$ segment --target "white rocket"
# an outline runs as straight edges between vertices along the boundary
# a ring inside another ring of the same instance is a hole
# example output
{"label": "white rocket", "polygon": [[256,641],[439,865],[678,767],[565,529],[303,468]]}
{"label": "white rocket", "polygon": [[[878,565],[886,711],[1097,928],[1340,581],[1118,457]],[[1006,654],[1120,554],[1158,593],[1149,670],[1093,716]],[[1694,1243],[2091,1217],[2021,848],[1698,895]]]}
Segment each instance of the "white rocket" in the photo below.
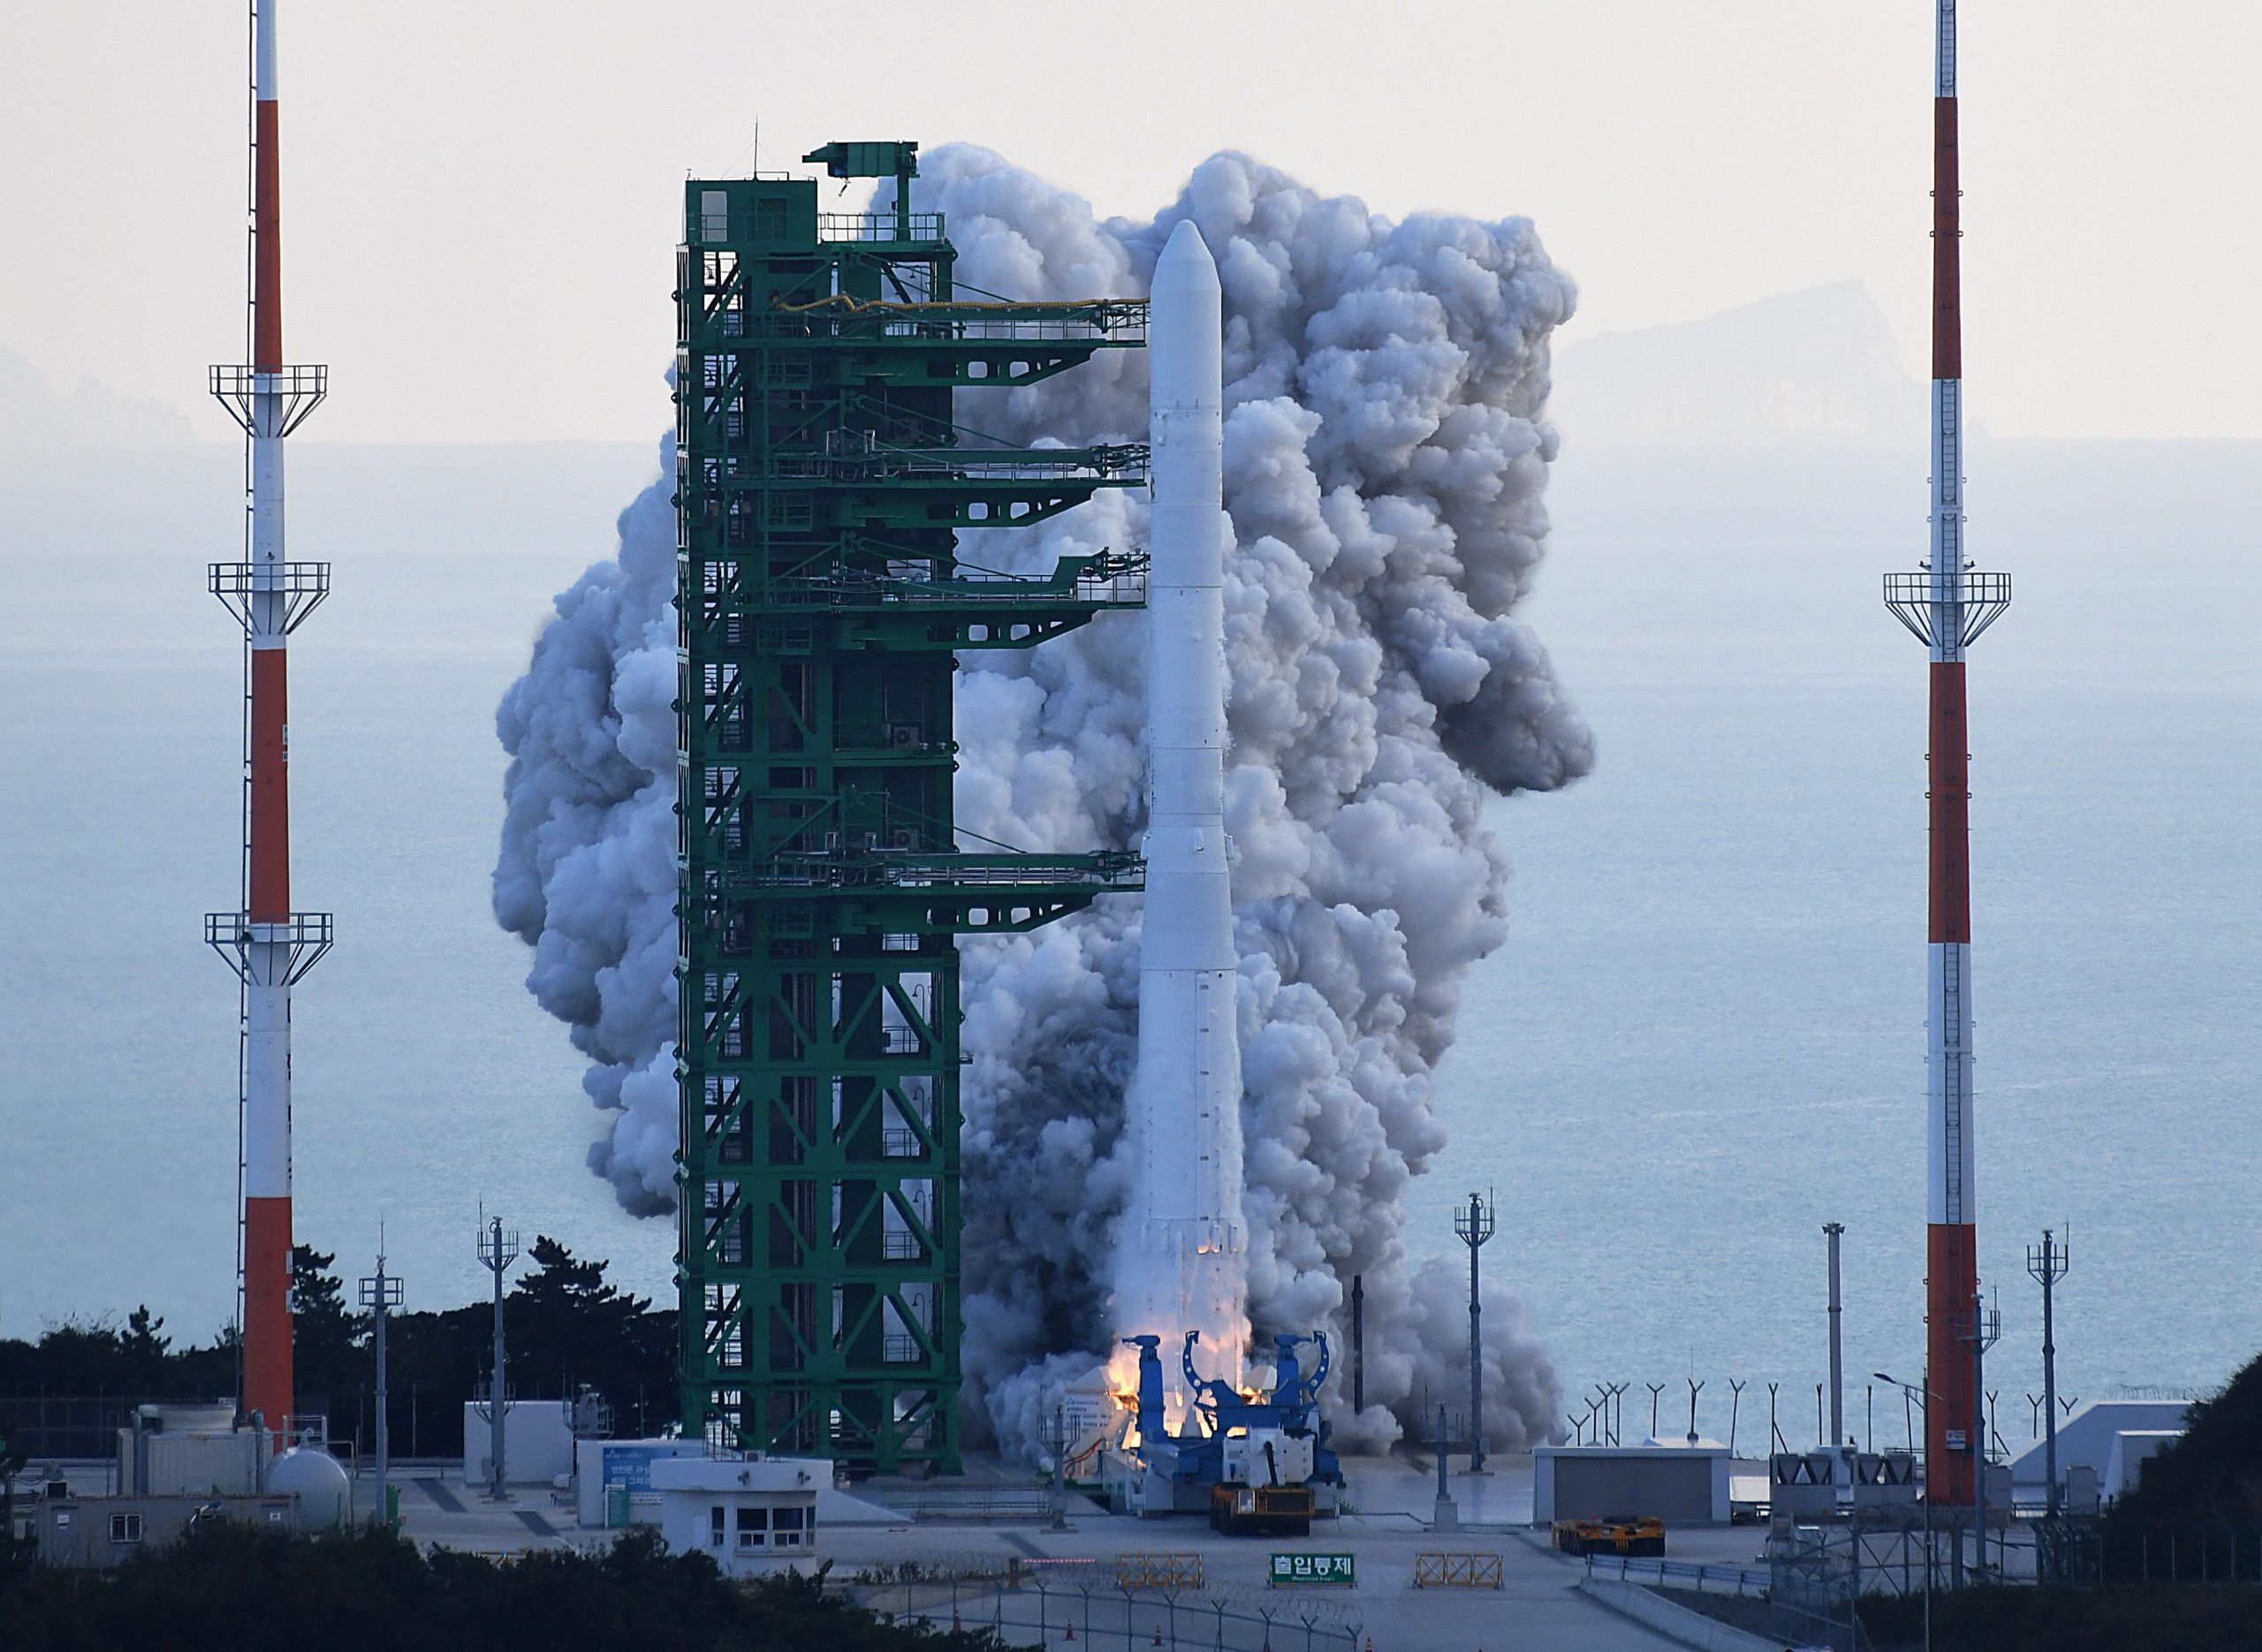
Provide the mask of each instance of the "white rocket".
{"label": "white rocket", "polygon": [[1223,569],[1232,529],[1222,508],[1221,296],[1216,266],[1195,225],[1181,221],[1163,251],[1153,277],[1150,328],[1151,486],[1148,729],[1150,784],[1137,1065],[1127,1114],[1137,1174],[1120,1254],[1114,1318],[1121,1334],[1159,1333],[1167,1344],[1191,1329],[1229,1380],[1238,1381],[1247,1334],[1236,974],[1222,792],[1226,745]]}

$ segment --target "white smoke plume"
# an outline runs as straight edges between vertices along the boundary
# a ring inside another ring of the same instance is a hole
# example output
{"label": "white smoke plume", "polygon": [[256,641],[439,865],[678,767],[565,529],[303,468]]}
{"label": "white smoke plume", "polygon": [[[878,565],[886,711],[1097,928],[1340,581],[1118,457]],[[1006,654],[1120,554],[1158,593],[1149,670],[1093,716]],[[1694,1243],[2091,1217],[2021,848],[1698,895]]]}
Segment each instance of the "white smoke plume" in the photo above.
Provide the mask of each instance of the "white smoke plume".
{"label": "white smoke plume", "polygon": [[[1422,1396],[1466,1393],[1467,1306],[1460,1268],[1407,1258],[1399,1196],[1444,1148],[1430,1077],[1452,1040],[1461,975],[1506,937],[1505,858],[1479,816],[1487,792],[1557,787],[1591,766],[1591,737],[1557,691],[1544,648],[1513,612],[1543,554],[1548,337],[1575,303],[1528,222],[1422,216],[1395,224],[1234,154],[1210,159],[1155,222],[1097,221],[1085,202],[977,148],[953,145],[922,156],[917,204],[946,212],[961,284],[1021,299],[1142,293],[1169,230],[1192,216],[1218,261],[1226,316],[1225,493],[1237,542],[1226,576],[1231,739],[1226,793],[1239,946],[1251,1317],[1260,1333],[1327,1325],[1342,1350],[1350,1278],[1365,1278],[1367,1413],[1348,1416],[1348,1382],[1330,1384],[1340,1440],[1370,1446],[1395,1439]],[[512,761],[495,909],[536,951],[528,985],[592,1058],[586,1088],[615,1118],[589,1156],[629,1209],[657,1214],[672,1202],[673,572],[667,466],[623,518],[621,552],[567,591],[497,718]],[[1121,1104],[1135,1046],[1139,903],[1106,898],[1089,912],[1031,934],[964,943],[966,1363],[971,1417],[1014,1448],[1041,1440],[1052,1392],[1107,1356],[1104,1305],[1124,1188]],[[1142,823],[1143,633],[1135,617],[1110,616],[1030,652],[967,652],[958,689],[959,820],[966,831],[1033,851],[1135,846]],[[962,395],[960,422],[1018,443],[1142,439],[1147,379],[1139,352],[1108,352],[1057,381]],[[1555,1376],[1513,1296],[1487,1293],[1484,1360],[1488,1435],[1502,1451],[1548,1436],[1557,1412]],[[1113,492],[1045,525],[962,534],[964,557],[1001,570],[1049,569],[1059,555],[1144,544],[1144,499]]]}

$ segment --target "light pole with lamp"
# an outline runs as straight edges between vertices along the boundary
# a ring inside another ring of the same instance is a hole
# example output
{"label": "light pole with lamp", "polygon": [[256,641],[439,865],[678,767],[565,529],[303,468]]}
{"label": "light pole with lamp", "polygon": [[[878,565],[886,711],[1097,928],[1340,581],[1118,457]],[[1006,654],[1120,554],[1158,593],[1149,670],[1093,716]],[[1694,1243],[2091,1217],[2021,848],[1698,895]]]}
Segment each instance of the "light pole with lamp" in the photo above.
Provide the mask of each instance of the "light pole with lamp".
{"label": "light pole with lamp", "polygon": [[[1932,1652],[1932,1604],[1934,1560],[1932,1491],[1928,1485],[1924,1501],[1925,1565],[1923,1617],[1924,1652]],[[1872,1374],[1875,1378],[1901,1390],[1905,1399],[1913,1396],[1925,1417],[1929,1430],[1929,1404],[1934,1397],[1929,1389],[1922,1385],[1904,1383],[1888,1374],[1879,1371]]]}

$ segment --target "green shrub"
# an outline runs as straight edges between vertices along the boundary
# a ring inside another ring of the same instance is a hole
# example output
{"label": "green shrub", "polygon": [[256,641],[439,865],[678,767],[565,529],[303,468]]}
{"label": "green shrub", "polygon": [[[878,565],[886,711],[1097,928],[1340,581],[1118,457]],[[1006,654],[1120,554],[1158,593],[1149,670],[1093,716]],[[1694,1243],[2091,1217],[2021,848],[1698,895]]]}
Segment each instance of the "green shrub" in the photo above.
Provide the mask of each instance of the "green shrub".
{"label": "green shrub", "polygon": [[725,1579],[705,1554],[671,1556],[655,1533],[639,1528],[595,1556],[561,1549],[497,1558],[417,1547],[376,1530],[300,1539],[223,1522],[198,1527],[179,1542],[153,1550],[110,1573],[31,1567],[0,1578],[0,1641],[11,1652],[206,1652],[219,1647],[236,1652],[571,1652],[574,1648],[664,1648],[672,1652],[885,1652],[916,1647],[926,1652],[972,1652],[992,1646],[987,1634],[926,1633],[890,1625],[826,1592],[818,1578],[781,1577],[748,1585]]}

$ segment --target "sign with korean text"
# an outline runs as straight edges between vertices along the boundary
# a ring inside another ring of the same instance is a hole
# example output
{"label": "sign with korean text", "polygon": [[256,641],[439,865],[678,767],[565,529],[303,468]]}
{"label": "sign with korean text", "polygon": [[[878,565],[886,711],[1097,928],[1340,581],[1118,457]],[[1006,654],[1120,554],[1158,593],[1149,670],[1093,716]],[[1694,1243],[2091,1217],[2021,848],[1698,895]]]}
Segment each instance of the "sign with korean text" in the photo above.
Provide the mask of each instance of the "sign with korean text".
{"label": "sign with korean text", "polygon": [[1355,1588],[1355,1557],[1350,1553],[1274,1552],[1271,1557],[1269,1581],[1272,1587],[1317,1587]]}

